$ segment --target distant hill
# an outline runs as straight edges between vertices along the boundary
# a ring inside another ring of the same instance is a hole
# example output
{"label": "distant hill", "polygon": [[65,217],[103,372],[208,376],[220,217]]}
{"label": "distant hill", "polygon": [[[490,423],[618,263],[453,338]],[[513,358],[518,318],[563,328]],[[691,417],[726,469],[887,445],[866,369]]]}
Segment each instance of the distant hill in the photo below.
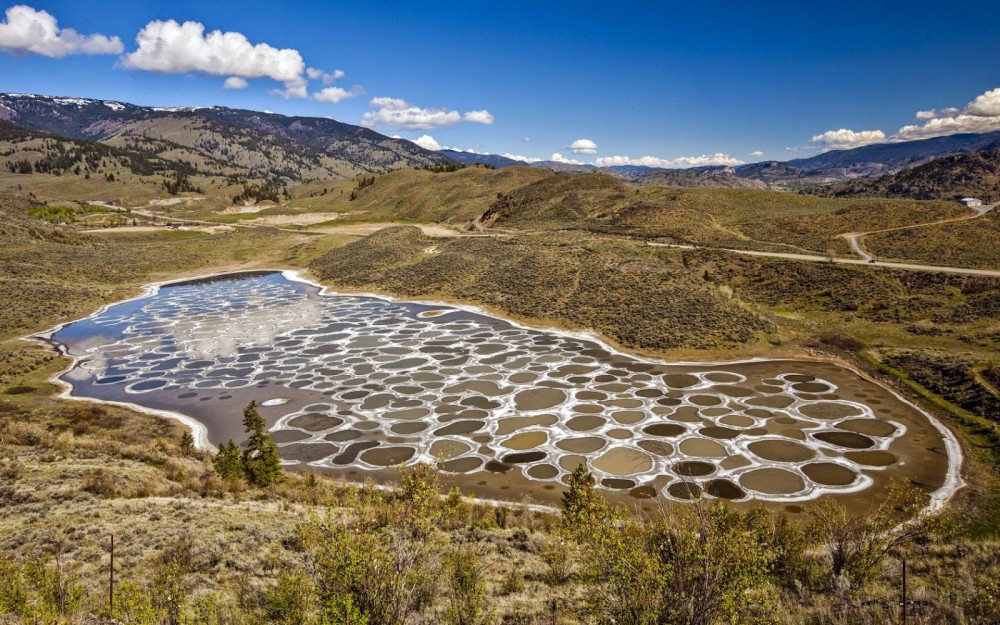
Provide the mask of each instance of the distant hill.
{"label": "distant hill", "polygon": [[872,180],[857,180],[841,182],[805,190],[810,194],[828,197],[894,197],[918,199],[959,199],[965,197],[974,197],[989,203],[1000,200],[1000,140],[995,148],[942,157],[908,169]]}
{"label": "distant hill", "polygon": [[469,165],[481,164],[497,168],[502,168],[528,165],[527,163],[499,155],[489,154],[482,154],[445,149],[437,152],[438,154],[443,155],[457,163]]}
{"label": "distant hill", "polygon": [[943,156],[980,150],[1000,145],[1000,131],[980,134],[960,134],[906,142],[876,144],[848,150],[835,150],[804,159],[791,160],[784,164],[802,171],[801,181],[828,182],[857,178],[871,178],[893,173]]}
{"label": "distant hill", "polygon": [[324,118],[296,117],[221,107],[199,108],[161,108],[143,107],[121,102],[24,94],[0,94],[0,118],[27,127],[74,139],[88,140],[161,156],[167,160],[188,162],[198,169],[207,168],[216,173],[253,178],[293,181],[347,177],[394,168],[421,166],[447,162],[447,157],[424,149],[411,142],[387,137],[368,129]]}
{"label": "distant hill", "polygon": [[660,186],[763,189],[769,187],[764,181],[753,178],[738,176],[733,168],[721,166],[684,169],[666,169],[650,168],[646,171],[635,172],[627,170],[623,172],[617,168],[609,168],[600,170],[616,175],[641,186]]}

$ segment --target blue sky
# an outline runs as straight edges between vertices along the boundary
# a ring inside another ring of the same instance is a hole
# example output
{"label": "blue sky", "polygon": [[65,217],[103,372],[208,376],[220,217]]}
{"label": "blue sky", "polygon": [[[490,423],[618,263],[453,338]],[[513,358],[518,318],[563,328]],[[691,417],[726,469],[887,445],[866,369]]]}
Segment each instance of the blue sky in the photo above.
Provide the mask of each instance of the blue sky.
{"label": "blue sky", "polygon": [[[1000,11],[994,2],[923,3],[919,2],[674,3],[590,2],[252,2],[178,0],[171,2],[32,2],[0,23],[0,90],[111,99],[156,106],[223,105],[297,115],[329,116],[350,123],[363,122],[386,134],[484,152],[607,163],[641,162],[676,166],[812,156],[820,150],[964,131],[1000,130]],[[233,34],[220,49],[202,38],[214,29]],[[204,31],[167,23],[199,22]],[[156,44],[157,36],[171,38],[166,50]],[[15,5],[0,1],[0,12]],[[315,99],[326,88],[326,102]]]}

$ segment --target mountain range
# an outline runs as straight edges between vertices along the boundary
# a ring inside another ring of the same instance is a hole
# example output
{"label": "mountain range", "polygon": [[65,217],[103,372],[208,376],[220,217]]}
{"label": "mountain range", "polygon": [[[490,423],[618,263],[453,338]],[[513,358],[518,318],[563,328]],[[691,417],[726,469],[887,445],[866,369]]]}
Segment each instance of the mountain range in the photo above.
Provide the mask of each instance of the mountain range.
{"label": "mountain range", "polygon": [[0,118],[21,126],[72,139],[86,140],[155,155],[167,160],[185,162],[226,175],[265,179],[285,178],[289,181],[348,177],[390,169],[447,163],[448,158],[405,140],[390,138],[368,129],[324,118],[287,116],[270,113],[221,107],[193,108],[153,108],[112,101],[19,94],[0,94]]}
{"label": "mountain range", "polygon": [[[240,179],[255,179],[287,182],[344,178],[396,169],[454,163],[502,168],[528,166],[563,172],[601,171],[636,185],[694,186],[732,188],[797,188],[889,176],[942,157],[1000,147],[1000,132],[955,135],[914,141],[878,144],[847,150],[833,150],[812,157],[785,161],[767,161],[731,167],[723,166],[676,169],[635,166],[600,167],[554,161],[525,162],[501,156],[451,150],[429,151],[410,141],[388,137],[369,129],[326,118],[289,116],[272,113],[222,107],[146,107],[115,101],[22,94],[0,94],[0,120],[71,140],[93,142],[194,171]],[[861,187],[839,186],[829,193],[869,193]]]}

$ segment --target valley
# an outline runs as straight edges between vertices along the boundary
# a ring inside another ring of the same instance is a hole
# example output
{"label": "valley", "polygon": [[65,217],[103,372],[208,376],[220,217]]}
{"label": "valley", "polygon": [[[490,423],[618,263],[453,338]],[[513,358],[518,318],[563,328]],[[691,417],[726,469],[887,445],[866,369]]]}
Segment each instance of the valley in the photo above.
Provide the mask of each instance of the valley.
{"label": "valley", "polygon": [[[642,181],[611,171],[555,171],[542,167],[447,164],[442,154],[339,126],[225,110],[134,111],[87,100],[64,135],[54,133],[47,111],[74,103],[14,105],[35,126],[0,126],[0,464],[3,546],[21,562],[31,562],[39,546],[52,544],[77,577],[89,613],[100,612],[105,532],[114,531],[135,588],[159,588],[175,552],[192,554],[172,575],[185,580],[189,613],[211,597],[232,614],[260,623],[282,578],[305,588],[318,551],[305,537],[345,522],[409,528],[392,544],[436,557],[466,543],[478,545],[501,623],[545,622],[555,601],[561,623],[601,622],[588,596],[611,567],[613,541],[640,537],[645,522],[705,524],[712,514],[758,540],[799,545],[794,564],[769,542],[762,581],[739,596],[764,597],[745,608],[759,616],[780,605],[786,622],[878,622],[894,603],[894,554],[845,595],[833,588],[820,533],[841,513],[885,520],[879,535],[891,536],[905,522],[959,518],[958,527],[898,547],[915,566],[922,622],[936,622],[951,606],[938,587],[960,578],[967,614],[975,614],[995,572],[1000,467],[1000,257],[994,244],[997,211],[968,209],[944,192],[933,198],[802,193],[718,180],[736,174],[644,172]],[[263,487],[222,473],[212,452],[247,439],[239,414],[253,400],[286,467],[281,480]],[[571,523],[566,500],[581,465],[592,473],[593,522]],[[426,623],[441,617],[443,598],[415,610]],[[50,344],[25,338],[57,328]]]}

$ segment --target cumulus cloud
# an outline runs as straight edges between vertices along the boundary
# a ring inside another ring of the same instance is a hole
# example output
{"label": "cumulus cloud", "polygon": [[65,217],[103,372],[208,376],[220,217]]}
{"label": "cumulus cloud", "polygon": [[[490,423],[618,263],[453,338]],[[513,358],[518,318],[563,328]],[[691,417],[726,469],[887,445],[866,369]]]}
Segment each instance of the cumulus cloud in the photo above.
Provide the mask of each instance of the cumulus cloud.
{"label": "cumulus cloud", "polygon": [[99,55],[104,54],[120,54],[125,49],[119,37],[108,37],[101,34],[81,35],[71,28],[59,28],[56,18],[45,11],[40,11],[26,5],[15,5],[5,11],[5,20],[0,23],[0,50],[14,55],[36,54],[52,58],[59,58],[75,54]]}
{"label": "cumulus cloud", "polygon": [[227,76],[239,78],[268,78],[284,84],[285,88],[271,93],[289,98],[306,98],[308,94],[305,64],[300,53],[294,49],[278,49],[266,43],[252,44],[243,33],[214,31],[206,34],[204,25],[190,20],[181,24],[173,20],[162,21],[157,20],[148,23],[136,36],[137,49],[123,57],[122,65],[127,68],[170,74],[198,72],[216,76]]}
{"label": "cumulus cloud", "polygon": [[708,166],[729,166],[742,165],[743,161],[724,153],[715,153],[696,156],[686,156],[673,159],[667,159],[651,156],[644,156],[636,158],[625,156],[612,156],[595,159],[595,165],[601,167],[624,166],[641,166],[663,168],[684,168]]}
{"label": "cumulus cloud", "polygon": [[530,157],[509,153],[505,153],[500,156],[510,159],[527,163],[534,163],[541,162],[543,159],[535,157]]}
{"label": "cumulus cloud", "polygon": [[234,76],[227,78],[223,85],[223,89],[232,90],[237,90],[244,89],[248,86],[248,82],[243,78]]}
{"label": "cumulus cloud", "polygon": [[756,150],[749,153],[749,156],[754,157],[761,157],[765,155],[766,154],[762,151],[760,150]]}
{"label": "cumulus cloud", "polygon": [[856,148],[871,144],[886,142],[886,134],[880,130],[873,130],[855,131],[843,128],[838,130],[831,130],[812,137],[811,142],[819,148],[821,152]]}
{"label": "cumulus cloud", "polygon": [[550,160],[559,163],[574,165],[582,165],[585,164],[581,161],[568,158],[563,156],[561,153],[556,152],[551,155]]}
{"label": "cumulus cloud", "polygon": [[493,115],[486,110],[480,110],[476,111],[472,111],[466,112],[463,116],[464,121],[489,125],[493,123],[494,119]]}
{"label": "cumulus cloud", "polygon": [[893,136],[893,140],[906,141],[963,133],[980,133],[1000,130],[1000,87],[981,94],[962,108],[953,107],[937,110],[918,111],[915,117],[925,123],[904,126]]}
{"label": "cumulus cloud", "polygon": [[314,99],[321,102],[336,104],[347,99],[353,98],[365,94],[364,88],[356,85],[349,90],[337,86],[327,87],[317,92],[313,96]]}
{"label": "cumulus cloud", "polygon": [[598,150],[597,144],[593,141],[589,139],[579,139],[570,144],[569,149],[571,151],[575,154],[596,154]]}
{"label": "cumulus cloud", "polygon": [[328,73],[320,69],[310,67],[306,69],[306,74],[309,79],[314,80],[321,79],[323,83],[328,85],[344,77],[345,73],[339,69],[332,72]]}
{"label": "cumulus cloud", "polygon": [[415,139],[413,139],[412,142],[425,149],[433,151],[438,151],[444,148],[430,135],[425,134]]}
{"label": "cumulus cloud", "polygon": [[364,126],[374,128],[385,126],[408,130],[417,130],[428,129],[451,125],[464,121],[473,123],[492,124],[494,120],[493,116],[486,110],[471,111],[464,113],[443,108],[422,108],[398,98],[377,97],[370,100],[370,106],[376,110],[365,112],[360,122]]}

